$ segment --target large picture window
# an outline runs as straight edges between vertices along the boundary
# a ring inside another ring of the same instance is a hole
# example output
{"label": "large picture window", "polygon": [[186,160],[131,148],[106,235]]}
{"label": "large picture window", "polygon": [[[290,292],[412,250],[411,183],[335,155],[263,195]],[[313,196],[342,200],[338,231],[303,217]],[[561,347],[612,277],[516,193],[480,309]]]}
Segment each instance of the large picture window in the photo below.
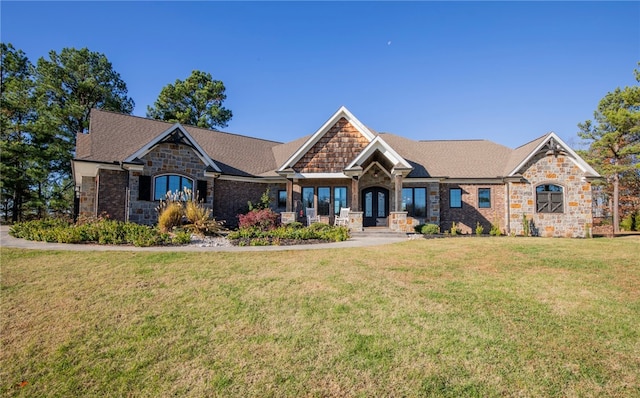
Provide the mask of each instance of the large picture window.
{"label": "large picture window", "polygon": [[306,208],[311,208],[315,207],[314,204],[314,188],[312,187],[303,187],[302,190],[302,204],[306,216]]}
{"label": "large picture window", "polygon": [[346,208],[347,206],[347,188],[345,187],[334,187],[334,215],[338,215],[340,213],[340,209],[344,207]]}
{"label": "large picture window", "polygon": [[193,192],[193,181],[186,177],[178,175],[162,175],[155,178],[154,183],[154,200],[164,200],[168,192],[175,193],[181,192],[185,189],[188,189]]}
{"label": "large picture window", "polygon": [[330,206],[331,200],[330,195],[331,191],[329,187],[318,187],[318,215],[328,216],[330,211]]}
{"label": "large picture window", "polygon": [[459,188],[451,188],[449,191],[450,196],[449,200],[449,204],[451,208],[461,208],[462,206],[462,200],[461,198],[462,194],[462,190]]}
{"label": "large picture window", "polygon": [[564,201],[563,196],[563,188],[560,186],[552,184],[544,184],[536,187],[536,211],[540,213],[563,213],[563,205]]}
{"label": "large picture window", "polygon": [[401,210],[407,212],[408,216],[417,217],[426,217],[427,213],[426,208],[426,188],[402,188],[402,205]]}
{"label": "large picture window", "polygon": [[491,208],[491,189],[489,188],[479,188],[478,191],[478,204],[479,208]]}

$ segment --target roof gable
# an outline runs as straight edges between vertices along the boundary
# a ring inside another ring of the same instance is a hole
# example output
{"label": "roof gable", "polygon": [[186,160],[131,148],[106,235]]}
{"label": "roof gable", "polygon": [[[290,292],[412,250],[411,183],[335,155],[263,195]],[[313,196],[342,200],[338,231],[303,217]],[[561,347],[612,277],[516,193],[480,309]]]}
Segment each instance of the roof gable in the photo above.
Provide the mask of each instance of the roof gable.
{"label": "roof gable", "polygon": [[176,123],[157,136],[124,160],[127,163],[133,163],[147,154],[157,145],[163,143],[178,143],[186,145],[192,148],[205,165],[212,168],[217,172],[221,172],[220,168],[198,144],[182,125]]}
{"label": "roof gable", "polygon": [[[314,149],[318,152],[322,152],[321,148],[318,148],[318,144],[322,146],[325,143],[320,141],[325,135],[330,134],[335,131],[334,126],[344,123],[348,124],[354,128],[363,138],[365,143],[369,143],[375,138],[375,134],[365,126],[350,112],[343,106],[342,106],[295,152],[278,168],[277,172],[285,172],[285,169],[291,169],[295,167],[302,158]],[[351,160],[343,161],[345,165]]]}
{"label": "roof gable", "polygon": [[513,161],[520,161],[513,169],[509,170],[507,176],[513,176],[519,173],[524,166],[535,156],[541,152],[556,154],[563,152],[586,174],[591,177],[600,177],[600,175],[574,151],[554,132],[547,133],[547,135],[522,146],[514,151],[514,154],[519,152],[522,157],[523,153],[522,149],[530,151],[524,153],[524,157],[514,158]]}
{"label": "roof gable", "polygon": [[346,168],[347,171],[362,167],[365,161],[375,154],[377,150],[393,165],[393,169],[398,172],[403,171],[407,172],[413,170],[413,167],[388,144],[383,139],[381,136],[377,136]]}

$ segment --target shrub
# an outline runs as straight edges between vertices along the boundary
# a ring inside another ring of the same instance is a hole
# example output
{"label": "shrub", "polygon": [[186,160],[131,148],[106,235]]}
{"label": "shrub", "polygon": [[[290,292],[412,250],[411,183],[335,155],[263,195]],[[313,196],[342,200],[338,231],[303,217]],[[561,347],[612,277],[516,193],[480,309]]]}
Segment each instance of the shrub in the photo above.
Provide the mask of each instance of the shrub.
{"label": "shrub", "polygon": [[15,224],[10,231],[11,235],[20,238],[40,241],[64,243],[74,243],[87,242],[103,244],[132,244],[136,246],[151,246],[169,242],[168,235],[160,233],[157,229],[142,225],[104,219],[99,219],[98,221],[86,222],[82,224],[71,224],[67,222],[52,222],[48,220],[39,220]]}
{"label": "shrub", "polygon": [[172,243],[177,244],[189,244],[191,241],[191,234],[189,231],[181,230],[182,231],[177,231],[174,235],[172,239]]}
{"label": "shrub", "polygon": [[481,236],[483,234],[484,230],[483,226],[478,222],[476,224],[475,232],[477,236]]}
{"label": "shrub", "polygon": [[627,231],[640,231],[640,210],[629,213],[620,223],[620,228]]}
{"label": "shrub", "polygon": [[498,225],[492,223],[490,232],[489,232],[491,236],[501,236],[502,234],[502,233]]}
{"label": "shrub", "polygon": [[288,224],[287,223],[287,227],[293,229],[297,229],[304,228],[305,226],[304,224],[300,222],[295,221]]}
{"label": "shrub", "polygon": [[348,229],[343,226],[337,227],[319,223],[316,223],[309,227],[300,227],[287,225],[269,230],[263,230],[256,226],[241,228],[228,234],[228,238],[236,244],[241,246],[250,245],[259,245],[272,244],[279,245],[286,241],[295,241],[318,240],[330,242],[337,242],[347,240],[349,237]]}
{"label": "shrub", "polygon": [[440,233],[440,229],[438,225],[431,223],[429,223],[422,226],[420,232],[421,233],[425,235],[429,235],[438,234]]}
{"label": "shrub", "polygon": [[246,214],[238,216],[239,222],[239,228],[245,228],[256,227],[264,231],[270,230],[276,228],[278,224],[279,220],[279,215],[275,212],[269,208],[265,209],[255,209],[250,211]]}
{"label": "shrub", "polygon": [[454,222],[452,222],[452,225],[450,230],[450,234],[453,236],[453,235],[457,235],[461,233],[461,232],[456,223]]}
{"label": "shrub", "polygon": [[182,225],[183,207],[180,202],[170,201],[165,202],[161,202],[161,203],[158,209],[159,216],[158,217],[158,226],[161,232],[167,232],[172,231],[174,227]]}
{"label": "shrub", "polygon": [[523,231],[524,236],[530,236],[530,225],[526,215],[523,213],[522,215]]}
{"label": "shrub", "polygon": [[194,233],[202,235],[209,234],[216,234],[220,232],[222,228],[222,224],[211,217],[211,210],[204,207],[202,203],[193,201],[188,201],[185,206],[184,213],[188,223],[185,227],[186,228]]}
{"label": "shrub", "polygon": [[268,187],[263,194],[261,196],[260,201],[256,204],[254,204],[250,201],[247,202],[248,207],[249,211],[260,210],[269,209],[270,207],[271,200],[270,195],[269,196],[270,191]]}

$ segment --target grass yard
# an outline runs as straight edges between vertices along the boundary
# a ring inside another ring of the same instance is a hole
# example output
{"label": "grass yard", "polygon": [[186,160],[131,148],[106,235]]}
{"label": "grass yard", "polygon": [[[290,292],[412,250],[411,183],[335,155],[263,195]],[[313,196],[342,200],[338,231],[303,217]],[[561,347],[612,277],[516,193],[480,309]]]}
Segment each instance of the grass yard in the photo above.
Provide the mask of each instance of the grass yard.
{"label": "grass yard", "polygon": [[463,396],[640,397],[640,238],[578,240],[504,237],[419,240],[374,248],[309,251],[227,253],[79,252],[1,249],[1,312],[0,393],[4,396],[228,396],[246,397],[357,396],[363,397],[404,396],[459,397]]}

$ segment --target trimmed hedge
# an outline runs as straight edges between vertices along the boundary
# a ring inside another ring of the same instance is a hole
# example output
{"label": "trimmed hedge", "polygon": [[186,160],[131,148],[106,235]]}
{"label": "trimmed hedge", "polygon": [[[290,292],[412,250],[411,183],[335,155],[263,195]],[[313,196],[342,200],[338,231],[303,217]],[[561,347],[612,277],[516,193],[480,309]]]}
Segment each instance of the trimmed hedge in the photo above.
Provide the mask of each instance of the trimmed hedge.
{"label": "trimmed hedge", "polygon": [[323,242],[338,242],[347,240],[349,237],[348,228],[341,226],[337,227],[319,223],[315,223],[308,227],[302,227],[300,223],[292,223],[292,224],[281,226],[277,228],[265,231],[258,227],[249,227],[241,228],[236,231],[231,232],[227,237],[234,245],[245,246],[280,245],[307,243],[320,241]]}
{"label": "trimmed hedge", "polygon": [[109,220],[103,220],[81,224],[73,224],[62,220],[46,219],[13,224],[8,234],[14,237],[37,241],[64,243],[87,243],[110,244],[131,244],[139,247],[143,247],[168,244],[173,243],[169,234],[161,233],[158,229],[142,225]]}

